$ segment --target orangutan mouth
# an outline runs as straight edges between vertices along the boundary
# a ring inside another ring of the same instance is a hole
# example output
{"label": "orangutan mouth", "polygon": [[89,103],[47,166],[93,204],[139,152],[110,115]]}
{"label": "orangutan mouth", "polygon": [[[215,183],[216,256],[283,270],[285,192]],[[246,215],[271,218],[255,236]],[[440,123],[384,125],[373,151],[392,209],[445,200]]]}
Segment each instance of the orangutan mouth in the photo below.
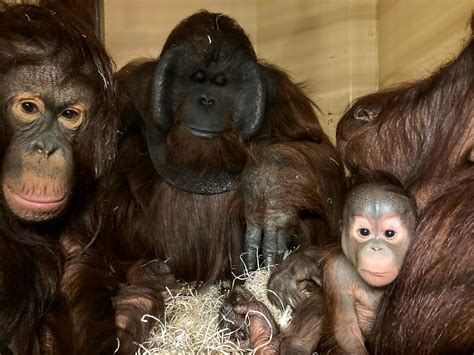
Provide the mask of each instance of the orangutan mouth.
{"label": "orangutan mouth", "polygon": [[7,185],[6,186],[5,192],[9,194],[11,199],[20,205],[27,209],[34,210],[48,211],[56,209],[62,205],[66,197],[66,194],[61,195],[63,196],[43,195],[27,196],[17,193],[14,189]]}

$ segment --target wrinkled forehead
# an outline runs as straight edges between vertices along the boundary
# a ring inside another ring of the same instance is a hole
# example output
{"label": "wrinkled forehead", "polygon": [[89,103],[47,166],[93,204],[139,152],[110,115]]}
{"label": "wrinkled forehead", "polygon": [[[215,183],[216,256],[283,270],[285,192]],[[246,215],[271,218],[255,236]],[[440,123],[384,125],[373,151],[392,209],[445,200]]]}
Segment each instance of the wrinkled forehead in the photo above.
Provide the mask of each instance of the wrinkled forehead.
{"label": "wrinkled forehead", "polygon": [[1,94],[2,97],[9,97],[22,92],[30,92],[39,94],[41,97],[53,99],[57,101],[69,99],[91,102],[94,95],[94,91],[91,85],[87,82],[86,77],[79,69],[66,75],[59,64],[54,62],[30,65],[20,65],[11,69],[3,78],[4,85]]}
{"label": "wrinkled forehead", "polygon": [[199,63],[198,66],[207,65],[228,66],[228,70],[235,70],[236,63],[241,63],[254,62],[253,52],[244,47],[239,46],[239,42],[232,39],[225,35],[226,34],[220,34],[202,35],[195,35],[183,41],[181,45],[173,50],[177,52],[175,57],[180,64],[185,63],[185,65],[193,66],[193,64]]}
{"label": "wrinkled forehead", "polygon": [[348,195],[344,209],[344,219],[351,218],[356,215],[370,217],[374,219],[378,219],[386,216],[395,215],[399,216],[405,221],[414,223],[416,214],[414,205],[410,198],[402,194],[390,190],[382,186],[365,186],[357,188]]}

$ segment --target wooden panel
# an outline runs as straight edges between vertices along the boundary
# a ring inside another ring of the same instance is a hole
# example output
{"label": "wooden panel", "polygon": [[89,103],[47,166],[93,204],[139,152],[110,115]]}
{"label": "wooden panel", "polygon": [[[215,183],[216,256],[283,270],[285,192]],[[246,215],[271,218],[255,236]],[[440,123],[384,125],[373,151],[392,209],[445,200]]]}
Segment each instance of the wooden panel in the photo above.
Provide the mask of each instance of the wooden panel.
{"label": "wooden panel", "polygon": [[105,17],[106,47],[114,58],[119,68],[131,60],[140,57],[157,57],[167,36],[179,21],[201,9],[206,9],[213,12],[221,12],[226,13],[235,18],[246,31],[253,40],[256,36],[256,0],[181,0],[177,1],[169,0],[136,0],[132,2],[128,0],[105,0]]}
{"label": "wooden panel", "polygon": [[348,104],[356,97],[377,90],[377,44],[375,14],[376,8],[376,0],[301,0],[297,1],[281,0],[263,0],[258,2],[257,34],[259,55],[271,62],[279,65],[288,70],[296,80],[306,82],[311,96],[321,110],[320,121],[324,129],[333,141],[335,140],[335,130],[337,123]]}
{"label": "wooden panel", "polygon": [[470,29],[468,25],[470,17],[474,9],[474,0],[378,0],[377,13],[379,40],[379,83],[382,88],[402,81],[415,79],[427,76],[437,67],[455,56],[469,37]]}

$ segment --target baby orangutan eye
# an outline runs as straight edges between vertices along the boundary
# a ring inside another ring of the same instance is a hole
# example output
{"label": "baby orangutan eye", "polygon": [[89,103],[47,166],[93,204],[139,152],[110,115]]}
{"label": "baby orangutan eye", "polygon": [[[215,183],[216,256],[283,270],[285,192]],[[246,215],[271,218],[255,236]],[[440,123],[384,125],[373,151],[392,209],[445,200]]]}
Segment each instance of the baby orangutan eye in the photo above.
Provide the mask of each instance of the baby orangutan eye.
{"label": "baby orangutan eye", "polygon": [[360,230],[359,228],[359,233],[361,236],[366,237],[370,235],[370,230],[366,228],[361,228]]}
{"label": "baby orangutan eye", "polygon": [[385,237],[390,238],[394,237],[396,233],[394,233],[396,232],[390,229],[386,230],[384,233]]}

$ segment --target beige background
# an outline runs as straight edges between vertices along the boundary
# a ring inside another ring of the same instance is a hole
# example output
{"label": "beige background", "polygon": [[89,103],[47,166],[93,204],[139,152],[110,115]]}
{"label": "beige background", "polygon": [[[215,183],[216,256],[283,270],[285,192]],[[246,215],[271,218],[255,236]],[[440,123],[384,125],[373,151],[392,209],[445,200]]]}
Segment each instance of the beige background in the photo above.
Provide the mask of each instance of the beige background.
{"label": "beige background", "polygon": [[379,87],[383,87],[406,80],[410,80],[428,75],[441,64],[456,56],[469,37],[470,29],[470,17],[474,8],[474,0],[379,0],[377,7],[377,26],[379,38],[378,45]]}

